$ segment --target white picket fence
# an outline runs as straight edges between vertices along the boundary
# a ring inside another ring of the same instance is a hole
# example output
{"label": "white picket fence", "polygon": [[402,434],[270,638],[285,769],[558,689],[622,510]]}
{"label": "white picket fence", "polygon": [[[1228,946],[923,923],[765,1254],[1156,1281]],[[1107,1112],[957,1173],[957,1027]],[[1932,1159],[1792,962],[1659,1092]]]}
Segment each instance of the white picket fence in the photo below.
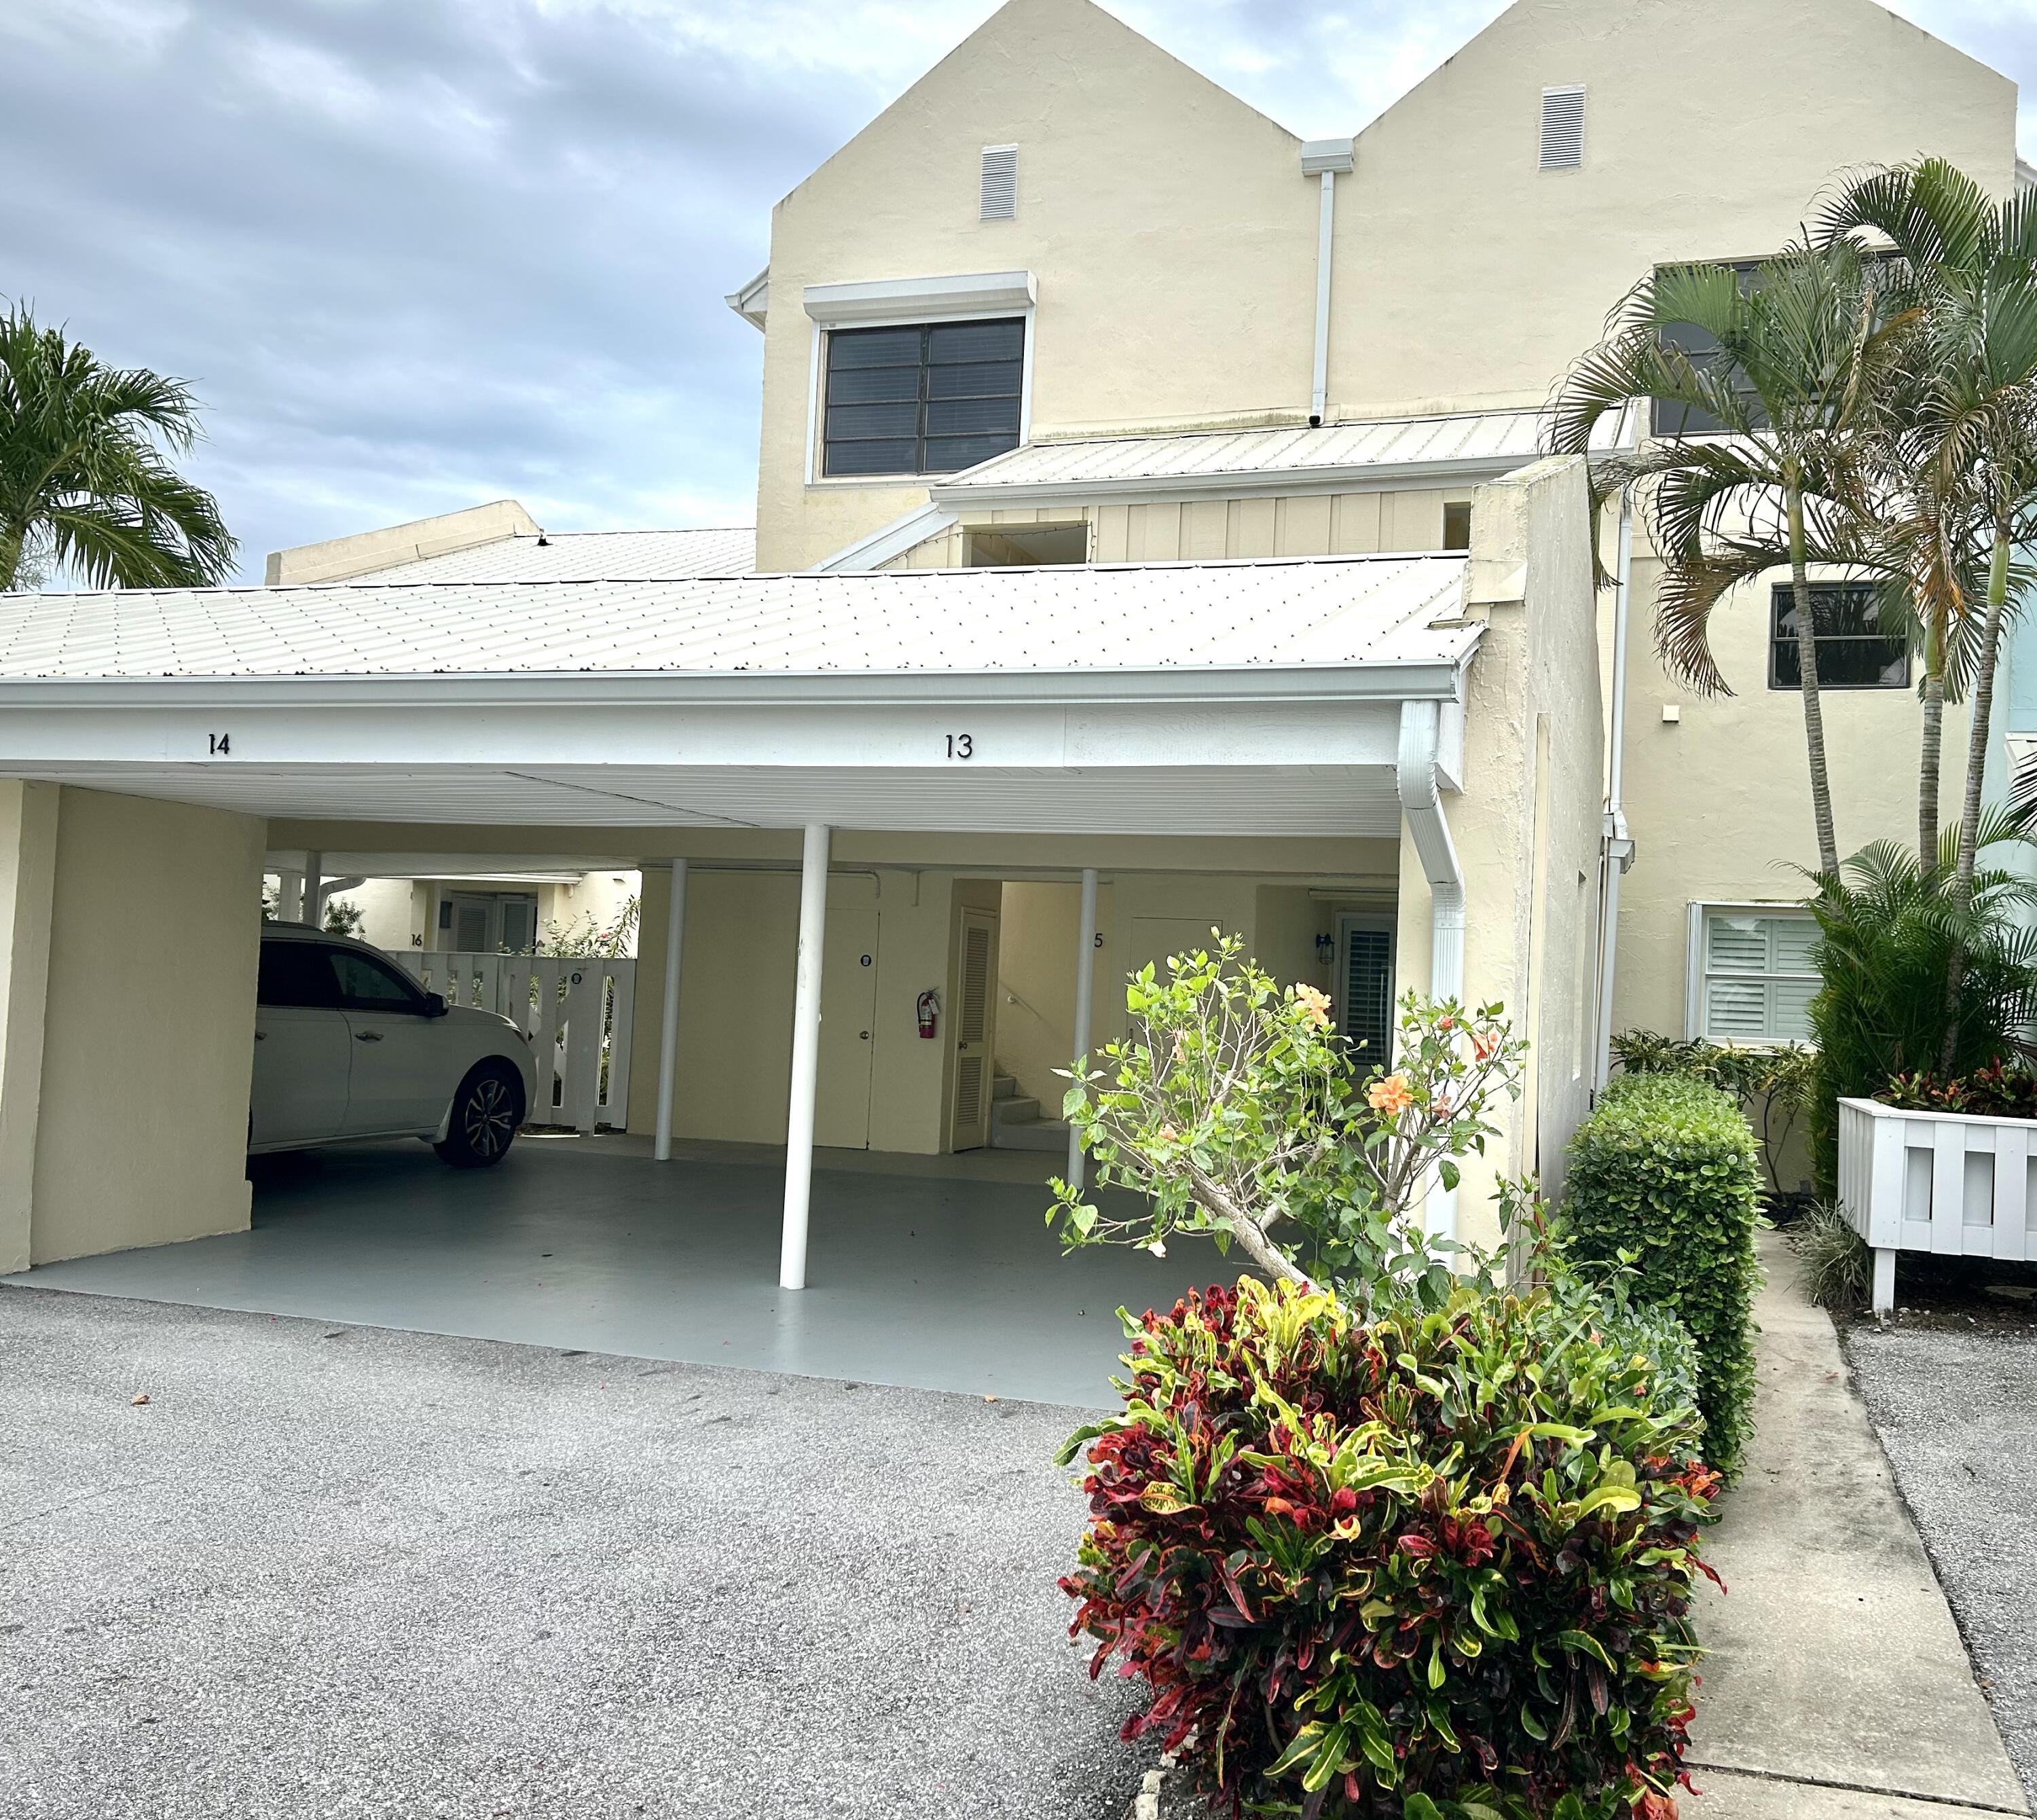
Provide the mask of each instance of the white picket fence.
{"label": "white picket fence", "polygon": [[537,1103],[529,1110],[528,1122],[591,1132],[601,1126],[626,1126],[636,960],[411,950],[391,954],[426,989],[453,1003],[488,1009],[512,1018],[529,1035],[538,1065]]}
{"label": "white picket fence", "polygon": [[1850,1223],[1875,1252],[1873,1306],[1878,1314],[1893,1306],[1895,1254],[1904,1250],[1944,1255],[1979,1255],[2012,1261],[2037,1258],[2037,1122],[1897,1109],[1868,1099],[1839,1100],[1839,1198]]}

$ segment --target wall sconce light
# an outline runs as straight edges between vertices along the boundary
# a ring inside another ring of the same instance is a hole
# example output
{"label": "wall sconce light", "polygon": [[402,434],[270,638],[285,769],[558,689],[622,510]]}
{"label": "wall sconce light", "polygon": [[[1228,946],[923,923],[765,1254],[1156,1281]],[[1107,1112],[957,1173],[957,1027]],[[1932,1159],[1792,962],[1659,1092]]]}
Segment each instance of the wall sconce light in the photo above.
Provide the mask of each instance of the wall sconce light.
{"label": "wall sconce light", "polygon": [[1327,966],[1331,963],[1334,954],[1335,944],[1333,937],[1327,933],[1317,934],[1314,940],[1318,964]]}

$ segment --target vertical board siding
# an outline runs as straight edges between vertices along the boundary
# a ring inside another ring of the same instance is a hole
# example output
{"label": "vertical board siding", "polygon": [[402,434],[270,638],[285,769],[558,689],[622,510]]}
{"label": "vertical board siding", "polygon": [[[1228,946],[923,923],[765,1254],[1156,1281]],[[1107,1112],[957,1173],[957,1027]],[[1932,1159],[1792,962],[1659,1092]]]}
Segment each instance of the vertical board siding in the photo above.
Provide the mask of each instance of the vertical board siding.
{"label": "vertical board siding", "polygon": [[1332,498],[1325,494],[1294,496],[1280,500],[1277,554],[1284,556],[1324,556],[1330,553],[1332,528]]}
{"label": "vertical board siding", "polygon": [[1380,550],[1381,494],[1376,493],[1336,495],[1332,501],[1332,554],[1372,554]]}

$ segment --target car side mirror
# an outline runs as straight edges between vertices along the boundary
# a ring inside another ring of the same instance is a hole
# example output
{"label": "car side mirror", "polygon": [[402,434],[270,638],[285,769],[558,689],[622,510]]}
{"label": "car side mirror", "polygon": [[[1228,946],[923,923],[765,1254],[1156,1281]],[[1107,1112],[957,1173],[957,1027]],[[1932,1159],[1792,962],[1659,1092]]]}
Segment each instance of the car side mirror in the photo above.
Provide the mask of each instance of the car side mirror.
{"label": "car side mirror", "polygon": [[450,1008],[448,1001],[435,994],[431,994],[428,997],[424,1014],[431,1018],[442,1018],[448,1014]]}

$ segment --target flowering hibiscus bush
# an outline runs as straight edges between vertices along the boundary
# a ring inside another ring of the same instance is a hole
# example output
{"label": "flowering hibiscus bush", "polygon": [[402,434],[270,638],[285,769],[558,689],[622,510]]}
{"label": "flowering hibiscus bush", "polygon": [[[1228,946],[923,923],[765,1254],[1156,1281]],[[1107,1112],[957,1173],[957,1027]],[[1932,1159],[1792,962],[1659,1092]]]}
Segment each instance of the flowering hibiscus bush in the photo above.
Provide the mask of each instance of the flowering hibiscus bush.
{"label": "flowering hibiscus bush", "polygon": [[1406,1305],[1365,1322],[1325,1291],[1247,1279],[1133,1322],[1121,1412],[1073,1436],[1062,1458],[1085,1457],[1092,1519],[1065,1590],[1080,1603],[1071,1632],[1097,1643],[1092,1669],[1145,1678],[1155,1697],[1124,1729],[1187,1751],[1204,1789],[1230,1813],[1387,1820],[1675,1820],[1695,1649],[1688,1615],[1701,1528],[1717,1481],[1698,1458],[1687,1345],[1676,1326],[1565,1282],[1521,1297],[1462,1286],[1427,1311]]}
{"label": "flowering hibiscus bush", "polygon": [[1115,1239],[1161,1250],[1176,1232],[1212,1234],[1221,1247],[1235,1242],[1267,1275],[1298,1283],[1332,1281],[1360,1304],[1394,1282],[1437,1301],[1449,1293],[1453,1277],[1410,1216],[1432,1182],[1454,1190],[1461,1158],[1483,1148],[1496,1100],[1519,1095],[1525,1044],[1511,1036],[1497,1005],[1473,1010],[1409,996],[1403,1001],[1394,1061],[1370,1065],[1332,1026],[1328,997],[1307,984],[1284,988],[1242,954],[1236,938],[1219,937],[1209,949],[1171,957],[1163,974],[1150,963],[1128,982],[1127,1037],[1103,1048],[1103,1069],[1073,1073],[1064,1110],[1094,1160],[1096,1184],[1135,1190],[1144,1201],[1137,1214],[1117,1216],[1060,1180],[1049,1215],[1071,1246]]}

